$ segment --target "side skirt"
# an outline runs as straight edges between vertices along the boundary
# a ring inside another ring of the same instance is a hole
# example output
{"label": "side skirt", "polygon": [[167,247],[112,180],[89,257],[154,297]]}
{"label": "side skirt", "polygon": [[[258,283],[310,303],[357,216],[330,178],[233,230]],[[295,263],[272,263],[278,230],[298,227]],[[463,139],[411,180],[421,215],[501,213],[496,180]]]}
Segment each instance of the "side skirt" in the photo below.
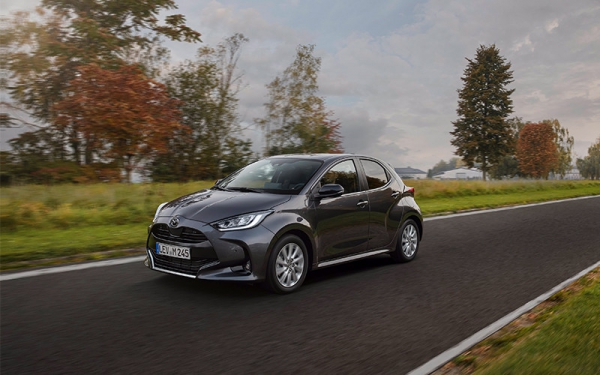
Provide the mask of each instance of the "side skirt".
{"label": "side skirt", "polygon": [[322,268],[338,264],[352,261],[372,256],[385,253],[389,253],[391,251],[388,249],[380,249],[382,250],[377,250],[365,253],[358,254],[342,258],[335,259],[322,262],[317,264],[317,268]]}

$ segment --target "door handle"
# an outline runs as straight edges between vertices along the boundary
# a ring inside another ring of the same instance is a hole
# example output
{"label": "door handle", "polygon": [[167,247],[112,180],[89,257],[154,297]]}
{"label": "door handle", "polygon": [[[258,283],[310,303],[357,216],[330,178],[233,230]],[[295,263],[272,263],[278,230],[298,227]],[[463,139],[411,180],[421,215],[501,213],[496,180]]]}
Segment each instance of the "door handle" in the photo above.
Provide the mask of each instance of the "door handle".
{"label": "door handle", "polygon": [[400,194],[401,193],[396,191],[392,193],[391,196],[395,199],[399,197]]}
{"label": "door handle", "polygon": [[365,207],[365,204],[366,206],[368,202],[366,201],[359,201],[357,204],[358,207],[363,208]]}

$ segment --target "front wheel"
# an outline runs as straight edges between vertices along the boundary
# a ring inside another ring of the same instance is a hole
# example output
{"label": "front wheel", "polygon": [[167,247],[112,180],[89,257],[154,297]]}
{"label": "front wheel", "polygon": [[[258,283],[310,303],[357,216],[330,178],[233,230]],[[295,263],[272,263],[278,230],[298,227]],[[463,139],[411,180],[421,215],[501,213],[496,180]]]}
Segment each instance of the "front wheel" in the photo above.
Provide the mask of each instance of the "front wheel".
{"label": "front wheel", "polygon": [[282,294],[292,292],[299,288],[305,280],[309,265],[309,261],[305,244],[301,239],[294,235],[284,235],[276,244],[269,258],[267,274],[267,285],[270,290],[276,293]]}
{"label": "front wheel", "polygon": [[414,259],[418,250],[420,239],[419,231],[415,222],[411,219],[409,219],[400,228],[396,250],[390,254],[394,261],[400,263],[408,262]]}

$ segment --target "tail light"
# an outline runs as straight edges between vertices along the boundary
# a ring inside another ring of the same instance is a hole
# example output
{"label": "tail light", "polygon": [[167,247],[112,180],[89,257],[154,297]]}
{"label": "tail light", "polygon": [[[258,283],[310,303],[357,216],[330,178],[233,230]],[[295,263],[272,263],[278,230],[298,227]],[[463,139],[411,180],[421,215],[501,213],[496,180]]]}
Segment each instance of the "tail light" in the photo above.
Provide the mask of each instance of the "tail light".
{"label": "tail light", "polygon": [[405,193],[409,193],[410,194],[414,197],[415,193],[415,189],[414,187],[410,187],[406,186]]}

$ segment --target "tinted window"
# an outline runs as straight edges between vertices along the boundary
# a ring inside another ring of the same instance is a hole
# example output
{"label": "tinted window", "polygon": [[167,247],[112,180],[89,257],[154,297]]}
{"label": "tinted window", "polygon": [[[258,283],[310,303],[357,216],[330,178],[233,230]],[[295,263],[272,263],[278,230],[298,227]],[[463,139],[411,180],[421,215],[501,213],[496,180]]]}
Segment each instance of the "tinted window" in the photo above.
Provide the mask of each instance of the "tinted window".
{"label": "tinted window", "polygon": [[355,166],[353,160],[347,160],[332,167],[320,180],[321,186],[328,184],[338,184],[344,187],[344,194],[346,194],[358,191],[358,178]]}
{"label": "tinted window", "polygon": [[369,189],[375,189],[385,185],[389,180],[385,170],[381,165],[375,162],[368,160],[361,160],[367,179]]}
{"label": "tinted window", "polygon": [[285,158],[279,159],[265,159],[249,165],[239,170],[226,178],[217,185],[220,187],[233,190],[246,188],[249,189],[265,191],[272,193],[285,194],[297,194],[320,167],[322,163],[321,161],[313,160]]}

